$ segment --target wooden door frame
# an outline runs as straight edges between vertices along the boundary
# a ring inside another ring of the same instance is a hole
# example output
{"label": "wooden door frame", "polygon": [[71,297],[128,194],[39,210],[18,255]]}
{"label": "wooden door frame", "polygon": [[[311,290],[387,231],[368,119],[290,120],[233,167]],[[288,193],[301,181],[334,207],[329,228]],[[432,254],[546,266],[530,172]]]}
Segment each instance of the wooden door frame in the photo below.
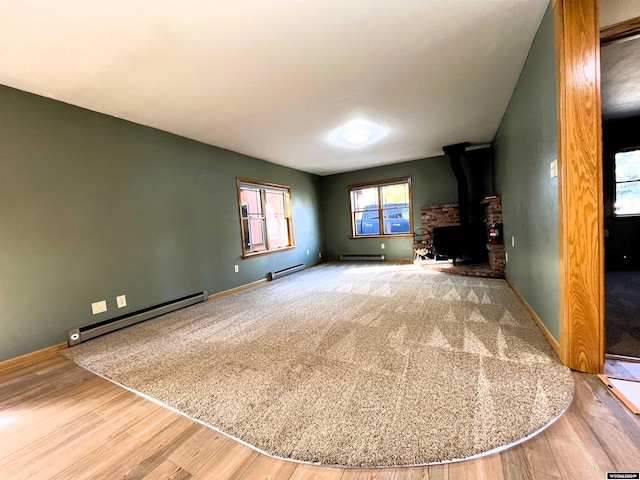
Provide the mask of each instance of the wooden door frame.
{"label": "wooden door frame", "polygon": [[[635,17],[623,21],[600,29],[600,48],[611,45],[640,38],[640,17]],[[605,348],[604,353],[605,358],[621,359],[632,362],[640,362],[640,358],[630,357],[612,354],[607,353]],[[606,340],[606,320],[605,318],[603,331]],[[604,294],[603,300],[606,300],[606,294]],[[611,179],[606,180],[611,181]]]}
{"label": "wooden door frame", "polygon": [[634,39],[640,37],[640,17],[635,17],[610,26],[605,27],[600,30],[600,45],[601,47],[612,44]]}
{"label": "wooden door frame", "polygon": [[558,107],[558,152],[560,303],[560,356],[563,363],[572,369],[592,373],[602,373],[604,365],[604,222],[602,182],[602,140],[600,85],[600,36],[598,12],[598,0],[553,0],[556,48]]}

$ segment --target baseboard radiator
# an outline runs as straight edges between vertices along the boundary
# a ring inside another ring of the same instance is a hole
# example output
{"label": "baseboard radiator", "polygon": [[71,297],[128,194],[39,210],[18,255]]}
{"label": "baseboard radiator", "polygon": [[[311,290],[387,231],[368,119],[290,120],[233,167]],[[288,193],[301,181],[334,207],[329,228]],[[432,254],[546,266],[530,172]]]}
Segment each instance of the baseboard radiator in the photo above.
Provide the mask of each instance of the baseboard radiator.
{"label": "baseboard radiator", "polygon": [[69,346],[73,346],[82,342],[153,318],[200,302],[206,301],[208,297],[208,291],[203,291],[194,294],[179,298],[118,317],[111,319],[87,325],[77,327],[67,330],[67,342]]}
{"label": "baseboard radiator", "polygon": [[268,276],[269,280],[273,280],[289,274],[297,272],[305,269],[305,264],[301,263],[296,265],[285,268],[271,272],[269,272]]}
{"label": "baseboard radiator", "polygon": [[374,255],[364,254],[347,254],[343,255],[340,255],[340,261],[385,261],[385,255],[383,254]]}

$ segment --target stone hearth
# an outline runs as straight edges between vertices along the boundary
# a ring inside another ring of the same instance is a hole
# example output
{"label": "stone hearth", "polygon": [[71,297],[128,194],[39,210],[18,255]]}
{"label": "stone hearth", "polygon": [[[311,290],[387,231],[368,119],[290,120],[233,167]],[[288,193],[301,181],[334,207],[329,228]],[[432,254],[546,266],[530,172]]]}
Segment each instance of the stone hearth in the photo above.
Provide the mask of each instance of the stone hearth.
{"label": "stone hearth", "polygon": [[[417,258],[414,263],[425,268],[438,271],[457,274],[497,278],[504,278],[506,265],[505,250],[501,235],[498,246],[487,243],[487,262],[481,263],[465,264],[464,261],[455,266],[451,260],[441,261],[430,259],[422,260]],[[432,235],[434,227],[456,226],[460,224],[458,204],[443,204],[421,207],[421,219],[422,227]],[[480,204],[482,222],[488,227],[493,222],[502,224],[501,201],[500,197],[486,197]],[[424,247],[424,244],[416,244],[413,249]]]}

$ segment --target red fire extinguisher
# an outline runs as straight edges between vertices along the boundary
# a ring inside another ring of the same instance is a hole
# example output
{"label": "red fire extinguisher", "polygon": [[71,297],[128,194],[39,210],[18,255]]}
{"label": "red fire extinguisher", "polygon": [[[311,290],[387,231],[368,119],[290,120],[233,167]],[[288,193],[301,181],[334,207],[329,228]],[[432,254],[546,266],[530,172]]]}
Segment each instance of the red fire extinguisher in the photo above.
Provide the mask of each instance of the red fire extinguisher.
{"label": "red fire extinguisher", "polygon": [[489,229],[489,243],[492,245],[499,245],[500,231],[499,225],[495,222],[494,222],[490,224]]}

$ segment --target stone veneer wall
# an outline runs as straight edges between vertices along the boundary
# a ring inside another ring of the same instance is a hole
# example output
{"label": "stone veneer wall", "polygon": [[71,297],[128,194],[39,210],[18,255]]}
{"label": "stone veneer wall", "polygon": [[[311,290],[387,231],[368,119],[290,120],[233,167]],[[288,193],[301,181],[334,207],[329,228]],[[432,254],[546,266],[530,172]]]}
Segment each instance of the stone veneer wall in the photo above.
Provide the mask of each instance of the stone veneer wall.
{"label": "stone veneer wall", "polygon": [[499,197],[485,198],[481,203],[484,211],[484,220],[487,225],[494,222],[498,223],[502,223],[502,219],[501,200]]}
{"label": "stone veneer wall", "polygon": [[444,204],[442,205],[425,206],[421,207],[421,216],[422,228],[426,228],[432,236],[434,227],[455,226],[460,224],[458,204]]}
{"label": "stone veneer wall", "polygon": [[[455,226],[460,224],[458,204],[442,204],[442,205],[421,206],[421,221],[422,227],[432,235],[434,227]],[[505,249],[504,244],[496,245],[487,244],[489,267],[496,276],[504,276],[506,264]],[[497,197],[485,198],[481,203],[483,222],[488,225],[494,222],[502,224],[501,198]]]}
{"label": "stone veneer wall", "polygon": [[504,234],[502,223],[501,199],[498,197],[484,199],[481,203],[483,207],[484,215],[484,221],[487,226],[494,222],[500,224],[501,232],[500,238],[501,244],[495,245],[487,244],[488,254],[488,259],[490,267],[494,272],[504,275],[506,268],[506,262],[505,247],[503,242]]}

